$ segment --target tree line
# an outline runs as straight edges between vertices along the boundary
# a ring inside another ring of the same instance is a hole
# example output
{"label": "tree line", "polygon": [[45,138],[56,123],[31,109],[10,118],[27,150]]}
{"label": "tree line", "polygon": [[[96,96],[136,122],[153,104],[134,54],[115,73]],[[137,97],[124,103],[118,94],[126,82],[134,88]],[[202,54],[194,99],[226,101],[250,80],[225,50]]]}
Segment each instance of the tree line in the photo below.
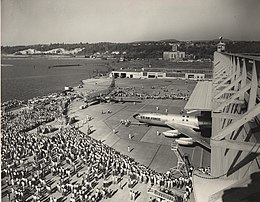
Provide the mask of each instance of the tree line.
{"label": "tree line", "polygon": [[[175,41],[156,41],[143,42],[123,43],[112,43],[108,42],[92,43],[76,43],[72,44],[60,43],[42,44],[23,46],[1,46],[2,54],[13,54],[19,51],[30,49],[35,49],[39,51],[46,51],[58,48],[63,48],[66,50],[72,50],[76,48],[82,48],[83,50],[76,55],[88,56],[92,55],[98,52],[99,53],[105,56],[110,54],[116,51],[120,53],[121,56],[123,52],[125,52],[124,57],[131,59],[132,58],[162,58],[163,51],[171,51],[171,44],[176,43],[176,39]],[[213,54],[216,50],[217,40],[211,41],[178,41],[178,50],[185,52],[189,59],[213,58]],[[226,41],[226,51],[234,53],[260,53],[260,41]]]}

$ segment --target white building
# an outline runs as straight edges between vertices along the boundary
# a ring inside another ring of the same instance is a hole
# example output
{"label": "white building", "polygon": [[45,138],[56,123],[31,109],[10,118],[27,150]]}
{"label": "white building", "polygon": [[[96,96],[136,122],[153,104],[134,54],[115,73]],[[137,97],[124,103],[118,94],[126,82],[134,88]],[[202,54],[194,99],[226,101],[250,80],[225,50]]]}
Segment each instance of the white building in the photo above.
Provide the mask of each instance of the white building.
{"label": "white building", "polygon": [[205,74],[199,73],[185,73],[185,79],[188,80],[205,80]]}
{"label": "white building", "polygon": [[121,78],[139,78],[137,79],[143,78],[143,72],[141,71],[124,71],[120,70],[122,71],[113,71],[110,73],[110,77]]}
{"label": "white building", "polygon": [[195,80],[205,80],[205,74],[203,73],[190,73],[192,72],[187,73],[184,72],[180,74],[178,73],[171,73],[171,74],[164,72],[143,71],[140,70],[136,71],[125,71],[122,70],[118,71],[113,71],[110,73],[110,77],[121,78],[130,78],[143,79],[147,79],[151,78],[158,79],[162,78],[165,79],[176,79]]}
{"label": "white building", "polygon": [[173,45],[172,46],[172,51],[167,51],[163,52],[163,59],[166,60],[183,60],[185,57],[185,52],[179,51],[177,49],[177,45],[175,44]]}
{"label": "white building", "polygon": [[185,57],[185,52],[175,51],[177,52],[163,52],[163,59],[166,60],[177,60],[184,59]]}

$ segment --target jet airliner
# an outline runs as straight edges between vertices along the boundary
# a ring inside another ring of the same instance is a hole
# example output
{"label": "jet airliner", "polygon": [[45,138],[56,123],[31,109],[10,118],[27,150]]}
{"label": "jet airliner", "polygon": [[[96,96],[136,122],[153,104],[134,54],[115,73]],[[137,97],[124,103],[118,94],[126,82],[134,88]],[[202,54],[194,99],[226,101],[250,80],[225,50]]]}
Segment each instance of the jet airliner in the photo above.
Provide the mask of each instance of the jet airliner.
{"label": "jet airliner", "polygon": [[202,137],[201,134],[201,130],[211,128],[212,123],[210,119],[208,117],[206,118],[201,116],[195,117],[197,116],[183,115],[171,114],[149,113],[139,113],[132,116],[137,120],[142,123],[146,123],[152,125],[166,126],[171,128],[174,130],[170,130],[162,133],[167,137],[177,137],[181,134],[183,134],[188,137],[186,138],[182,137],[175,140],[178,143],[182,145],[191,145],[195,142],[199,143],[200,144],[209,149],[210,149],[209,138]]}

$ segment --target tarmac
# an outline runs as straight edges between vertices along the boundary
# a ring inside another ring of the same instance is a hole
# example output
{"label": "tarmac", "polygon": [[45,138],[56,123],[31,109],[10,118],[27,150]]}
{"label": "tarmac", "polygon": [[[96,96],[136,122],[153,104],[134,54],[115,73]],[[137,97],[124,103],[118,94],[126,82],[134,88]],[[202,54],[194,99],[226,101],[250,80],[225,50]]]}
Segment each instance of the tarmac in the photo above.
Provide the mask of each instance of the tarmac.
{"label": "tarmac", "polygon": [[[90,136],[110,146],[120,152],[133,158],[139,163],[150,167],[158,172],[164,173],[177,165],[177,158],[171,148],[171,144],[175,138],[168,138],[163,135],[157,135],[157,131],[162,132],[172,129],[166,127],[137,125],[131,125],[128,127],[120,124],[120,120],[124,120],[128,119],[132,122],[137,122],[132,116],[139,112],[158,112],[165,113],[167,108],[168,113],[175,113],[179,114],[184,107],[187,101],[183,100],[163,99],[145,99],[141,102],[109,103],[102,102],[98,104],[90,106],[84,109],[80,109],[80,106],[84,104],[84,100],[76,98],[69,106],[68,117],[75,117],[76,121],[75,125],[83,132],[87,134],[90,128],[91,131]],[[143,79],[128,79],[116,79],[116,88],[127,89],[131,88],[138,92],[149,94],[163,95],[169,93],[177,93],[181,92],[187,94],[191,94],[196,84],[194,81],[185,82],[184,80]],[[191,147],[179,146],[183,153],[187,154],[190,162],[195,168],[200,167],[206,167],[210,166],[210,153],[196,145]],[[105,78],[93,79],[83,80],[83,88],[74,87],[75,92],[80,93],[99,94],[96,92],[104,90],[110,85],[111,79]],[[130,190],[127,185],[128,178],[123,178],[121,184],[125,185],[122,190],[118,184],[111,184],[109,188],[114,191],[114,196],[103,200],[110,202],[121,201],[127,202],[130,201]],[[136,199],[137,202],[149,201],[151,196],[148,192],[149,185],[144,183],[137,183],[132,190],[137,191],[139,194]],[[62,198],[62,194],[56,191],[53,195],[58,199]],[[49,180],[58,181],[58,177],[47,176]],[[76,176],[72,176],[72,183],[79,180]],[[103,180],[99,180],[97,187],[102,187]],[[190,202],[195,201],[193,193],[191,195]],[[47,124],[57,126],[58,121]],[[70,201],[70,195],[68,195],[64,201]],[[8,201],[7,197],[3,197],[1,201]],[[129,134],[133,137],[129,140]],[[130,146],[130,152],[127,150]],[[30,132],[35,132],[35,129]]]}
{"label": "tarmac", "polygon": [[[106,103],[102,102],[84,109],[79,109],[84,102],[80,100],[72,102],[69,112],[69,116],[73,116],[78,120],[77,124],[82,132],[87,133],[89,127],[92,130],[90,136],[105,143],[120,152],[133,158],[139,163],[150,167],[158,172],[166,172],[177,165],[177,158],[171,148],[171,144],[175,138],[168,138],[163,135],[157,135],[157,131],[162,132],[172,129],[169,128],[156,126],[134,125],[127,127],[120,124],[120,120],[124,120],[128,119],[132,122],[137,122],[132,116],[139,112],[154,112],[165,113],[166,108],[169,113],[179,114],[184,107],[187,101],[183,100],[161,99],[146,99],[139,103],[130,102],[120,103]],[[166,88],[168,92],[175,91],[191,94],[196,84],[194,81],[186,82],[182,80],[144,79],[116,79],[116,87],[125,88],[131,87],[143,91],[150,93],[157,91],[161,94],[165,93]],[[202,148],[198,145],[194,146],[179,146],[183,153],[187,154],[190,162],[195,168],[200,167],[206,167],[210,166],[210,153]],[[85,81],[82,89],[73,88],[76,90],[92,92],[108,87],[111,81],[110,79],[90,79]],[[105,199],[108,201],[130,201],[129,188],[118,191],[111,199]],[[149,201],[149,195],[147,192],[147,185],[138,183],[134,189],[141,192],[140,196],[135,201]],[[194,201],[193,194],[189,201]],[[91,117],[90,121],[85,120],[87,117]],[[128,150],[129,145],[131,149],[130,153]],[[133,137],[129,140],[129,134]]]}

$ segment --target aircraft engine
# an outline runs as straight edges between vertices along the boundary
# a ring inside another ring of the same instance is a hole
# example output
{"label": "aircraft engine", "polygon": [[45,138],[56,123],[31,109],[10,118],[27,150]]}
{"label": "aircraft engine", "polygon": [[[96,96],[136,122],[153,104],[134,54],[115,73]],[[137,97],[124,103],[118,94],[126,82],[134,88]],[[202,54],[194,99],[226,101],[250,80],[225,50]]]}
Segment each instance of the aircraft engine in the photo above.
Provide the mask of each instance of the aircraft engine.
{"label": "aircraft engine", "polygon": [[164,136],[169,137],[176,137],[180,135],[181,133],[180,134],[178,130],[170,130],[168,131],[162,132]]}
{"label": "aircraft engine", "polygon": [[202,129],[207,129],[207,128],[211,129],[212,125],[212,121],[211,114],[206,112],[205,112],[200,116],[198,117],[199,127]]}
{"label": "aircraft engine", "polygon": [[193,138],[180,138],[175,140],[178,144],[188,146],[186,145],[191,145],[195,142],[191,139]]}

